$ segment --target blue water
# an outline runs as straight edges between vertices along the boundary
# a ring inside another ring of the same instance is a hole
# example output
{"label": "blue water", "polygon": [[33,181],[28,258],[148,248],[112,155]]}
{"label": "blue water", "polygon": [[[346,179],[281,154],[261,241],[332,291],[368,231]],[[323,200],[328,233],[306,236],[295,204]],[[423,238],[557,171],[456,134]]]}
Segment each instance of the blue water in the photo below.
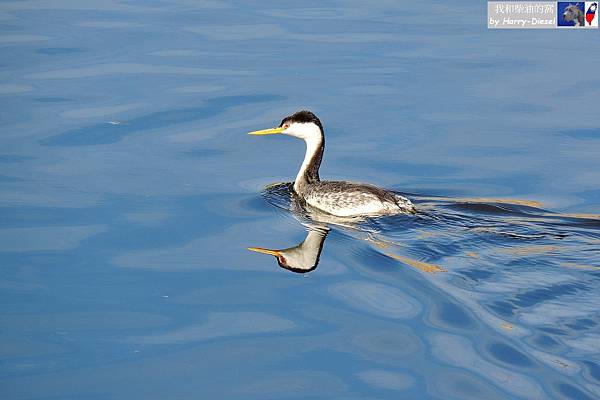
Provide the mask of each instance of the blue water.
{"label": "blue water", "polygon": [[[375,398],[456,399],[590,399],[600,397],[600,135],[598,116],[600,44],[595,31],[487,31],[484,2],[459,1],[448,3],[327,2],[115,1],[29,0],[0,2],[0,183],[0,394],[3,399]],[[287,137],[247,137],[248,131],[270,127],[303,106],[315,111],[325,125],[327,144],[321,177],[370,182],[402,192],[414,200],[420,214],[342,224],[328,223],[317,269],[301,275],[279,268],[273,257],[247,251],[247,247],[289,248],[303,241],[311,225],[291,207],[286,185],[264,186],[292,180],[303,156],[303,143]]]}

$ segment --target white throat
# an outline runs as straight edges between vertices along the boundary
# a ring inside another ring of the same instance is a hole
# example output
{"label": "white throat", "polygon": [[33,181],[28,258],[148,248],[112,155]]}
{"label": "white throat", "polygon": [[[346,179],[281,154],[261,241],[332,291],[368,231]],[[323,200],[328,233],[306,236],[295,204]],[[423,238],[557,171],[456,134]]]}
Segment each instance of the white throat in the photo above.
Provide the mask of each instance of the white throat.
{"label": "white throat", "polygon": [[310,165],[311,161],[314,161],[315,156],[320,149],[322,145],[322,139],[319,137],[304,138],[306,145],[306,152],[303,161],[297,174],[296,178],[294,182],[294,191],[299,192],[302,186],[307,183],[306,180],[306,174],[307,170]]}
{"label": "white throat", "polygon": [[304,123],[300,122],[292,122],[282,133],[287,135],[296,137],[305,141],[306,145],[306,151],[304,159],[294,182],[294,190],[300,194],[307,185],[319,180],[318,170],[320,165],[324,148],[324,138],[320,127],[313,122]]}
{"label": "white throat", "polygon": [[314,181],[318,181],[318,170],[322,156],[324,140],[321,130],[315,123],[304,123],[294,122],[285,129],[282,133],[299,138],[305,141],[306,145],[306,151],[304,159],[294,182],[294,190],[299,193],[310,183]]}

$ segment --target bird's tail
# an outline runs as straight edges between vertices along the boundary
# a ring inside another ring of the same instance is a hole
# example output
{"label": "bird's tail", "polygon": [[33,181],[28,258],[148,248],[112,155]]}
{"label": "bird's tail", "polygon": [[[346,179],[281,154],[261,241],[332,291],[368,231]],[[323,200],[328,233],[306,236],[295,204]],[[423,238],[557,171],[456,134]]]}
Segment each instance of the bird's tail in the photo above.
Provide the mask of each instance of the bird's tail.
{"label": "bird's tail", "polygon": [[395,197],[396,203],[400,209],[404,212],[414,214],[416,214],[416,209],[412,202],[407,198],[403,196],[394,193]]}

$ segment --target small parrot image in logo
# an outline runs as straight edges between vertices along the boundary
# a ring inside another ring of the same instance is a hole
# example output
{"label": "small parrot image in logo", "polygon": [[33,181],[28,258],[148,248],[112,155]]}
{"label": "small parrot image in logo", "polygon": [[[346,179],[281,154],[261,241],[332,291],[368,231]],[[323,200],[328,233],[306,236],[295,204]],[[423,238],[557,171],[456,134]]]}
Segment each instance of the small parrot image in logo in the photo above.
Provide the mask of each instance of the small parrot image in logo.
{"label": "small parrot image in logo", "polygon": [[588,25],[591,25],[595,17],[597,9],[597,3],[595,2],[590,5],[586,12],[586,20],[588,23]]}

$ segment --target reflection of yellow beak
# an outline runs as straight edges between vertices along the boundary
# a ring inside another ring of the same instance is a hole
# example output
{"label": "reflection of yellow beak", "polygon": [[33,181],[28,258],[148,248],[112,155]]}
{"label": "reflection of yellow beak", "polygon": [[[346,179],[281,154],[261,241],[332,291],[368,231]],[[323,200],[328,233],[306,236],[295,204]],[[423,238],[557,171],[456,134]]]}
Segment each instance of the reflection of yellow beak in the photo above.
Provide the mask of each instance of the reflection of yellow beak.
{"label": "reflection of yellow beak", "polygon": [[263,135],[274,134],[278,134],[282,133],[285,129],[284,127],[276,127],[278,128],[273,128],[256,131],[250,132],[247,134],[252,135]]}
{"label": "reflection of yellow beak", "polygon": [[271,250],[262,248],[250,247],[249,246],[248,250],[265,254],[274,255],[272,256],[278,257],[280,254],[280,252],[276,250]]}

